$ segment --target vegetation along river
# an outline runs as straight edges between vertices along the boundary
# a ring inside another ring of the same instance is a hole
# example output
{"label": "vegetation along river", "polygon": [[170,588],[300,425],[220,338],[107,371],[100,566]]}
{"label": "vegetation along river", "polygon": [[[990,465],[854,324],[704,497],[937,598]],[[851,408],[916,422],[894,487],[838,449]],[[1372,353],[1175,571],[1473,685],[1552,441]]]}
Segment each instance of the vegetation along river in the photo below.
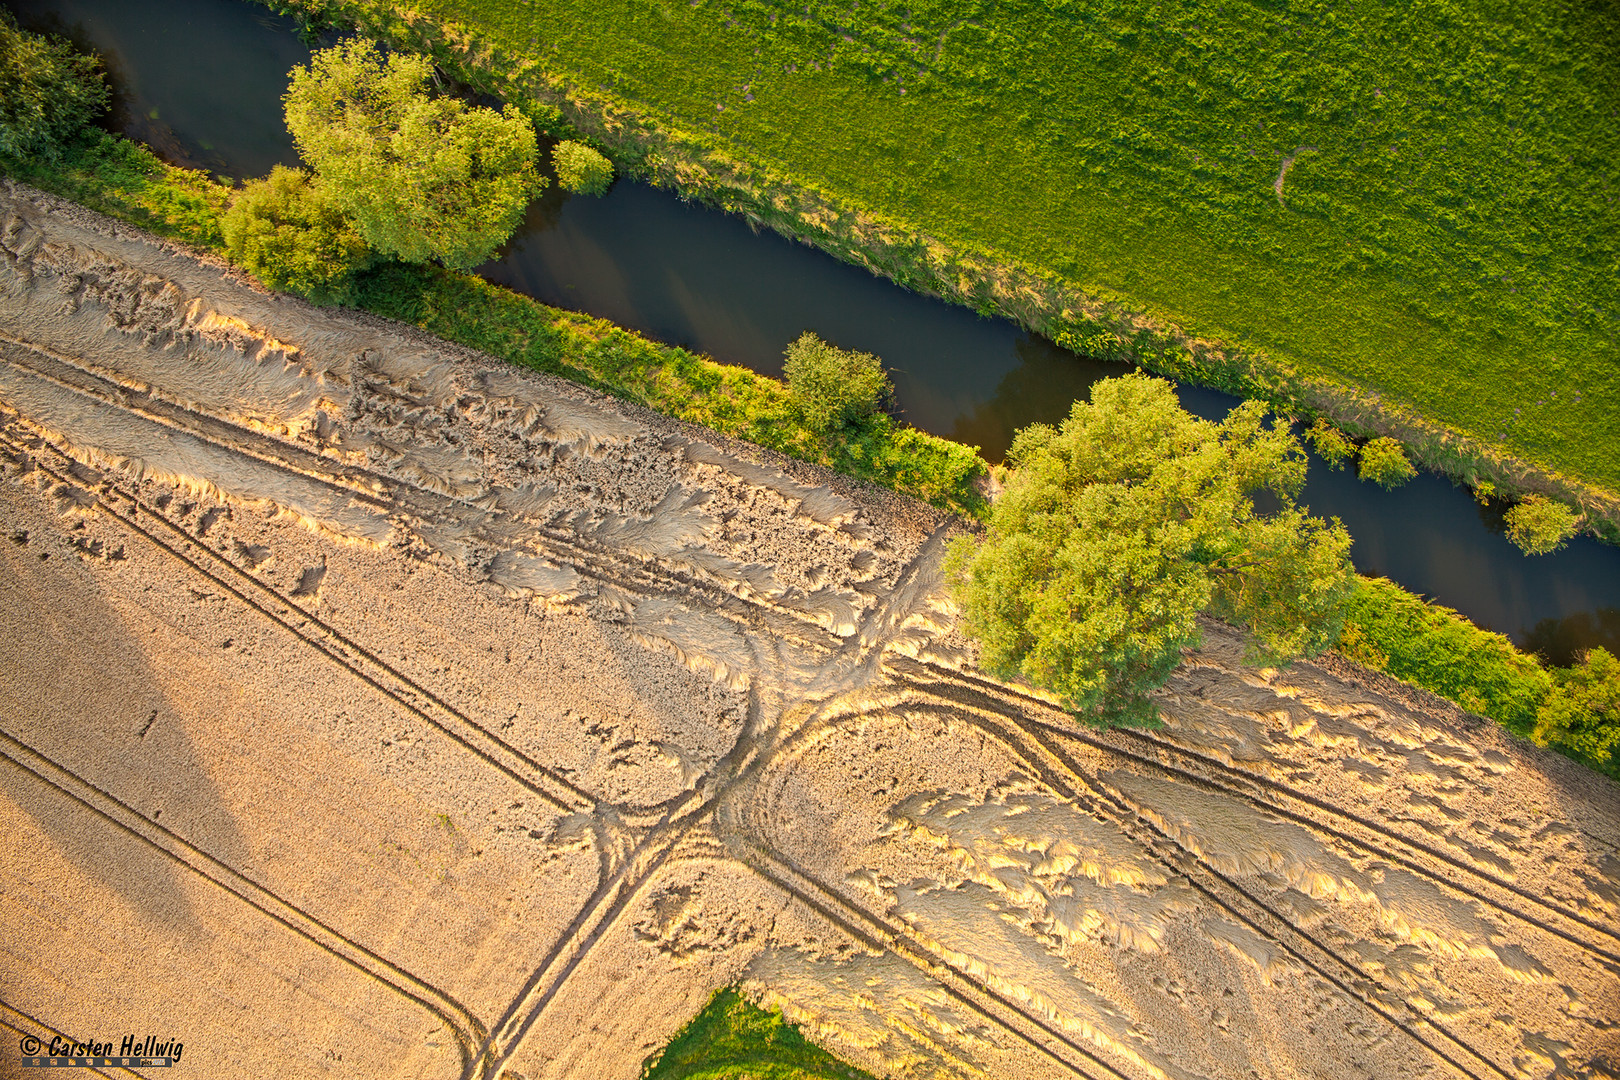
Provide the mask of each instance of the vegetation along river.
{"label": "vegetation along river", "polygon": [[[588,312],[661,339],[775,376],[786,344],[807,328],[843,347],[875,352],[891,368],[903,417],[920,428],[981,447],[990,460],[1000,459],[1016,429],[1033,421],[1058,421],[1095,380],[1119,372],[1121,367],[1077,356],[1011,325],[915,294],[772,233],[755,234],[743,221],[636,183],[619,181],[605,198],[569,196],[554,185],[536,202],[501,260],[481,268],[484,277],[553,305]],[[116,93],[112,125],[174,162],[236,179],[264,175],[273,164],[298,160],[280,114],[289,69],[311,54],[291,22],[245,0],[4,0],[27,28],[61,33],[105,57]],[[1562,664],[1578,649],[1600,643],[1620,653],[1620,551],[1581,537],[1556,555],[1526,558],[1502,536],[1500,508],[1478,507],[1468,492],[1428,474],[1391,493],[1313,460],[1304,499],[1316,513],[1341,517],[1355,539],[1354,560],[1361,572],[1387,576]],[[1237,399],[1197,387],[1181,388],[1182,402],[1199,415],[1218,419]]]}

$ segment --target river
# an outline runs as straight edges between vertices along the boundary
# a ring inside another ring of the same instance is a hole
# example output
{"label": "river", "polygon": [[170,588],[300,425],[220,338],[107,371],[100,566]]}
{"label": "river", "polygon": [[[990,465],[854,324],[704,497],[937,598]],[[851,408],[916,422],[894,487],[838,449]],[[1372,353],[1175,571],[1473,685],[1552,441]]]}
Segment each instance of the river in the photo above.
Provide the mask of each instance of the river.
{"label": "river", "polygon": [[[822,253],[646,185],[621,181],[603,198],[569,196],[554,185],[535,203],[500,259],[479,270],[486,278],[556,306],[589,312],[662,340],[776,376],[785,346],[807,328],[839,346],[877,353],[891,369],[903,418],[920,428],[981,447],[988,458],[999,460],[1018,426],[1060,420],[1097,379],[1125,371],[1123,366],[1077,356],[1012,324],[918,295]],[[297,163],[279,111],[289,69],[311,55],[293,22],[245,0],[5,0],[25,27],[62,33],[105,57],[116,95],[110,126],[151,145],[171,161],[234,179],[263,175],[276,163]],[[1595,643],[1620,653],[1620,550],[1580,537],[1554,556],[1524,557],[1502,535],[1501,506],[1484,507],[1442,478],[1426,474],[1392,493],[1330,469],[1313,456],[1304,499],[1317,514],[1340,517],[1354,537],[1353,560],[1363,573],[1385,575],[1560,663]],[[1182,386],[1182,404],[1201,416],[1220,418],[1238,399],[1198,387]]]}

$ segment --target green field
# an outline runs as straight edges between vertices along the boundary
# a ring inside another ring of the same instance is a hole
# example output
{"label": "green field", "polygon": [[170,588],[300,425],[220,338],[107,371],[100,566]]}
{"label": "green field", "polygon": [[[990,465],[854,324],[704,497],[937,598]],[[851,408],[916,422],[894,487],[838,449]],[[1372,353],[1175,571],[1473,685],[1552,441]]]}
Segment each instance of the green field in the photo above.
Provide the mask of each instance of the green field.
{"label": "green field", "polygon": [[[547,75],[678,135],[963,250],[1043,273],[1202,335],[1263,352],[1282,365],[1374,392],[1509,455],[1620,492],[1620,347],[1620,47],[1620,8],[1609,2],[1299,2],[1075,0],[821,0],[292,0],[373,26],[411,21],[514,87]],[[1275,182],[1292,156],[1280,198]]]}
{"label": "green field", "polygon": [[874,1080],[868,1073],[845,1064],[804,1039],[796,1027],[785,1022],[779,1013],[768,1013],[753,1005],[734,990],[722,990],[661,1052],[648,1061],[643,1073],[644,1080]]}

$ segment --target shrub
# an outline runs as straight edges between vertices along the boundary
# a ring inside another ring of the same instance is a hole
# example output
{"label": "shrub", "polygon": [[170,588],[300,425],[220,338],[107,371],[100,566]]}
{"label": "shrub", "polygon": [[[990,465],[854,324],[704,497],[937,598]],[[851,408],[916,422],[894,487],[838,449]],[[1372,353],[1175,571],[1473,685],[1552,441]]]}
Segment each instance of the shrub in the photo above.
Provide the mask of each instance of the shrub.
{"label": "shrub", "polygon": [[15,159],[38,157],[55,161],[63,150],[108,107],[109,92],[96,57],[75,53],[69,42],[22,31],[9,11],[0,9],[0,155]]}
{"label": "shrub", "polygon": [[612,182],[614,175],[613,165],[604,155],[588,145],[571,140],[557,143],[552,152],[552,163],[560,184],[564,189],[581,194],[600,196],[605,194]]}
{"label": "shrub", "polygon": [[1318,418],[1306,432],[1307,437],[1318,454],[1330,468],[1337,470],[1343,468],[1353,457],[1356,451],[1352,442],[1342,433],[1322,418]]}
{"label": "shrub", "polygon": [[893,389],[878,357],[872,354],[839,349],[807,331],[787,348],[784,370],[794,403],[807,426],[816,432],[825,434],[860,423],[877,411],[882,401]]}
{"label": "shrub", "polygon": [[1379,437],[1371,440],[1361,449],[1359,469],[1359,477],[1363,480],[1370,480],[1387,489],[1398,487],[1417,475],[1398,440],[1387,437]]}
{"label": "shrub", "polygon": [[1433,691],[1476,713],[1496,720],[1524,736],[1536,722],[1537,710],[1550,687],[1550,676],[1535,658],[1516,649],[1505,636],[1480,629],[1450,609],[1427,603],[1389,580],[1362,579],[1350,602],[1340,651],[1352,659]]}
{"label": "shrub", "polygon": [[1620,661],[1600,646],[1589,650],[1575,667],[1555,671],[1551,690],[1538,712],[1532,738],[1539,746],[1559,748],[1611,775],[1620,774]]}
{"label": "shrub", "polygon": [[[980,642],[985,668],[1005,677],[1019,676],[1056,692],[1075,715],[1105,722],[1150,722],[1156,715],[1147,693],[1164,682],[1198,638],[1198,615],[1206,610],[1252,631],[1252,658],[1272,662],[1321,651],[1337,637],[1355,580],[1348,558],[1350,538],[1341,525],[1309,517],[1291,501],[1304,480],[1304,453],[1287,427],[1265,428],[1265,406],[1245,401],[1219,424],[1195,418],[1180,407],[1169,382],[1132,374],[1096,383],[1090,402],[1077,402],[1059,429],[1039,423],[1019,431],[1008,457],[1015,468],[990,512],[988,535],[980,545],[966,538],[953,545],[950,567],[969,633]],[[1252,493],[1267,489],[1282,502],[1281,510],[1262,516],[1255,511]]]}
{"label": "shrub", "polygon": [[252,182],[236,195],[220,223],[228,257],[272,289],[296,293],[319,303],[351,303],[354,299],[354,275],[370,261],[370,252],[364,241],[338,210],[327,203],[307,172],[278,165],[267,178]]}
{"label": "shrub", "polygon": [[537,145],[533,127],[514,105],[500,112],[427,93],[433,63],[424,57],[394,54],[384,59],[373,44],[358,39],[314,54],[309,67],[296,66],[285,102],[287,125],[303,158],[313,167],[325,196],[349,218],[358,233],[376,250],[412,262],[438,261],[451,268],[468,269],[488,260],[519,224],[530,198],[547,182],[536,170]]}
{"label": "shrub", "polygon": [[1582,520],[1579,512],[1562,503],[1538,494],[1532,494],[1506,512],[1504,519],[1508,539],[1528,555],[1547,554],[1561,549],[1579,529]]}

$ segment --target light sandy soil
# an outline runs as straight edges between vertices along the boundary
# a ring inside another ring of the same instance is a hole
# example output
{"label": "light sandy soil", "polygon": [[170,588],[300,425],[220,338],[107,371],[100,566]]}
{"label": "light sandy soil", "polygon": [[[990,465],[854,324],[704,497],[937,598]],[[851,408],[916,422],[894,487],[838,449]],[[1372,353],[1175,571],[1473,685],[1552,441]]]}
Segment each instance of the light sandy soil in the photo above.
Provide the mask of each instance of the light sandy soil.
{"label": "light sandy soil", "polygon": [[740,982],[843,1057],[883,1075],[1020,1078],[1581,1077],[1620,1071],[1620,791],[1611,783],[1427,697],[1335,661],[1277,671],[1244,668],[1240,640],[1216,626],[1162,695],[1162,731],[1094,734],[1034,695],[976,673],[939,577],[949,522],[933,511],[379,321],[274,297],[134,231],[20,188],[1,192],[0,493],[0,1012],[0,1072],[17,1071],[22,1037],[179,1039],[195,1076],[628,1078],[719,986]]}

